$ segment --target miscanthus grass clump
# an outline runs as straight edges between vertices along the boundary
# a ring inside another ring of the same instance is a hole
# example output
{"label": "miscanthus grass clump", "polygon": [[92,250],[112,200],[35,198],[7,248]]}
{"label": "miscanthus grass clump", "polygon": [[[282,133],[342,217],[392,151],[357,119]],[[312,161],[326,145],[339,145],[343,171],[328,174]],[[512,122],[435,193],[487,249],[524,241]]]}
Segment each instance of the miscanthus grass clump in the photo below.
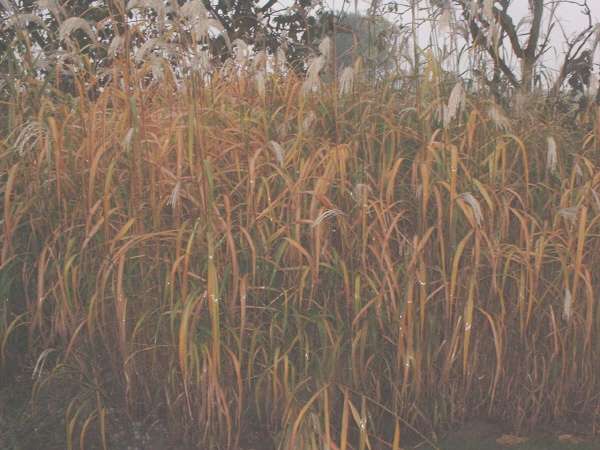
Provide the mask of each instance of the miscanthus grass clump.
{"label": "miscanthus grass clump", "polygon": [[600,248],[599,148],[600,116],[593,106],[573,119],[559,114],[533,95],[518,112],[461,84],[448,87],[432,60],[417,90],[411,81],[384,82],[365,79],[358,65],[325,82],[319,73],[328,68],[324,54],[310,62],[307,79],[282,70],[225,68],[206,79],[165,76],[150,83],[151,66],[114,65],[111,82],[93,99],[81,95],[68,102],[42,96],[32,107],[25,92],[10,103],[10,127],[0,139],[1,232],[0,293],[0,365],[7,384],[23,373],[32,381],[32,406],[59,392],[66,448],[116,448],[110,439],[123,419],[159,426],[198,448],[360,449],[399,448],[411,439],[433,440],[434,432],[471,416],[486,415],[522,428],[580,418],[595,432],[600,416],[600,317],[598,311]]}

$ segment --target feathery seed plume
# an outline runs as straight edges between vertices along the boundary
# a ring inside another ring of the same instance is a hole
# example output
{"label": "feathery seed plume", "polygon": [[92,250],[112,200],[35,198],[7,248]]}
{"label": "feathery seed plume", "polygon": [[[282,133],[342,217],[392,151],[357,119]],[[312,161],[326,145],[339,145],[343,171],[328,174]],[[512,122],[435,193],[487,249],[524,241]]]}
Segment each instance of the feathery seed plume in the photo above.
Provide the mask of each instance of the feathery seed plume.
{"label": "feathery seed plume", "polygon": [[474,217],[476,222],[479,227],[483,220],[483,216],[480,204],[470,192],[466,192],[459,195],[459,197],[467,203],[470,207],[473,212]]}
{"label": "feathery seed plume", "polygon": [[92,42],[96,42],[96,36],[89,23],[84,19],[80,17],[70,17],[61,24],[59,28],[59,40],[64,41],[68,39],[73,32],[79,29],[86,33]]}
{"label": "feathery seed plume", "polygon": [[555,173],[557,169],[558,158],[557,153],[557,146],[554,137],[548,135],[547,140],[547,145],[546,168],[550,173]]}

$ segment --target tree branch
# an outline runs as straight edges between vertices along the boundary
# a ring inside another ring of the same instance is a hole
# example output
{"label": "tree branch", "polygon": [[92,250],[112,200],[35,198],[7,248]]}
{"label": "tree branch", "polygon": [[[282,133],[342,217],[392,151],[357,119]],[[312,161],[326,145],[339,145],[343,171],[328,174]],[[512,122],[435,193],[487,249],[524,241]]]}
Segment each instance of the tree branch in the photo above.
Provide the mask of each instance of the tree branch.
{"label": "tree branch", "polygon": [[474,45],[482,45],[509,81],[514,87],[519,88],[521,84],[509,66],[499,54],[494,46],[488,42],[478,25],[474,20],[469,20],[469,28],[474,41]]}
{"label": "tree branch", "polygon": [[536,52],[540,36],[543,14],[544,5],[543,0],[530,0],[530,7],[532,11],[533,17],[531,28],[527,45],[524,51],[524,56],[531,61],[534,61],[536,56]]}
{"label": "tree branch", "polygon": [[522,58],[524,53],[519,41],[517,31],[515,27],[511,17],[507,14],[506,9],[502,10],[498,10],[495,6],[493,10],[495,16],[499,22],[503,30],[507,35],[511,43],[512,48],[514,52],[517,57]]}
{"label": "tree branch", "polygon": [[259,8],[258,7],[258,12],[263,13],[263,14],[276,4],[279,1],[277,0],[269,0],[266,4]]}

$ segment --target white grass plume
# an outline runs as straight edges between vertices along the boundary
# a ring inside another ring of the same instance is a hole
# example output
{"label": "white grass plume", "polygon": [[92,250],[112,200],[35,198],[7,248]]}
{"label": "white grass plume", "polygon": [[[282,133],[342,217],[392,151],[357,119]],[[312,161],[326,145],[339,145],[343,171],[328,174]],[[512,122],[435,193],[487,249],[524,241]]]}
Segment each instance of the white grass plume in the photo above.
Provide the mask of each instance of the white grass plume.
{"label": "white grass plume", "polygon": [[483,15],[490,21],[494,21],[493,8],[493,7],[495,0],[484,0],[483,7]]}
{"label": "white grass plume", "polygon": [[339,93],[340,97],[348,94],[352,92],[354,80],[354,69],[351,67],[344,68],[340,77],[339,84]]}
{"label": "white grass plume", "polygon": [[49,354],[57,350],[53,348],[48,348],[42,351],[37,360],[32,373],[32,379],[37,379],[41,376],[46,362]]}
{"label": "white grass plume", "polygon": [[599,78],[597,73],[593,72],[590,77],[589,86],[586,90],[586,93],[589,101],[594,101],[596,98],[598,94],[599,86]]}
{"label": "white grass plume", "polygon": [[497,129],[506,130],[510,128],[510,122],[499,105],[493,104],[487,109],[488,116],[494,123]]}
{"label": "white grass plume", "polygon": [[321,54],[325,59],[329,59],[331,54],[332,46],[332,39],[327,36],[320,42],[319,47],[318,47]]}
{"label": "white grass plume", "polygon": [[192,54],[189,61],[189,67],[193,70],[203,74],[210,72],[212,68],[210,56],[208,50],[201,50]]}
{"label": "white grass plume", "polygon": [[285,156],[285,152],[282,146],[277,142],[273,140],[269,142],[268,146],[274,154],[276,158],[276,159],[280,165],[283,165],[284,160]]}
{"label": "white grass plume", "polygon": [[342,211],[338,209],[328,209],[323,212],[315,219],[311,225],[311,229],[316,227],[324,221],[329,218],[339,216],[345,216],[346,214]]}
{"label": "white grass plume", "polygon": [[316,119],[317,118],[315,112],[311,110],[306,114],[301,123],[300,130],[301,132],[305,132],[309,130],[312,126]]}
{"label": "white grass plume", "polygon": [[34,120],[25,123],[25,124],[20,130],[13,144],[14,148],[20,156],[24,155],[26,148],[31,148],[37,145],[39,141],[47,136],[48,132],[46,125],[42,122]]}
{"label": "white grass plume", "polygon": [[366,207],[370,190],[370,188],[367,184],[361,183],[357,183],[354,188],[352,195],[361,207]]}
{"label": "white grass plume", "polygon": [[252,66],[253,70],[259,71],[263,71],[266,70],[267,63],[267,59],[268,60],[266,51],[262,50],[261,50],[257,52],[256,51],[252,59]]}
{"label": "white grass plume", "polygon": [[89,37],[92,42],[96,42],[96,37],[95,33],[88,22],[84,19],[80,17],[70,17],[61,24],[59,28],[59,40],[62,41],[69,39],[71,34],[78,29],[83,31]]}
{"label": "white grass plume", "polygon": [[304,94],[318,90],[320,83],[320,72],[324,67],[326,63],[326,58],[322,55],[317,57],[314,57],[310,60],[305,81],[304,82],[302,87],[302,91]]}
{"label": "white grass plume", "polygon": [[21,14],[16,14],[11,16],[6,19],[4,24],[0,29],[8,29],[12,28],[19,29],[23,29],[27,27],[30,23],[35,23],[45,28],[47,28],[42,18],[35,14],[30,14],[25,13]]}
{"label": "white grass plume", "polygon": [[[180,16],[190,24],[192,33],[192,37],[197,43],[205,40],[209,34],[210,28],[215,29],[221,33],[225,32],[223,25],[217,20],[209,15],[209,13],[201,0],[192,0],[185,3],[180,9]],[[226,40],[229,47],[229,40],[226,36]]]}
{"label": "white grass plume", "polygon": [[123,52],[124,49],[125,39],[123,36],[116,34],[118,35],[115,35],[110,44],[108,48],[107,52],[110,57],[114,57],[115,56],[119,53]]}
{"label": "white grass plume", "polygon": [[557,146],[555,139],[551,136],[547,136],[547,146],[546,167],[547,171],[551,173],[556,173],[558,163]]}
{"label": "white grass plume", "polygon": [[577,178],[577,180],[581,180],[583,177],[583,170],[582,170],[580,165],[579,162],[576,162],[573,168],[573,170]]}
{"label": "white grass plume", "polygon": [[482,210],[480,204],[470,192],[466,192],[459,195],[459,197],[467,203],[470,207],[473,213],[476,222],[479,227],[482,224],[483,218]]}
{"label": "white grass plume", "polygon": [[233,41],[233,49],[236,63],[243,67],[247,65],[250,55],[250,49],[247,43],[241,39],[238,38]]}
{"label": "white grass plume", "polygon": [[122,146],[126,149],[129,149],[135,130],[133,127],[130,127],[121,142]]}
{"label": "white grass plume", "polygon": [[150,38],[142,44],[136,52],[135,51],[134,60],[136,63],[140,63],[146,59],[146,55],[150,52],[156,48],[158,48],[169,51],[169,45],[160,38],[158,37],[156,38]]}
{"label": "white grass plume", "polygon": [[258,70],[254,76],[256,87],[258,93],[261,98],[264,98],[266,93],[266,78],[265,71],[263,70]]}
{"label": "white grass plume", "polygon": [[165,73],[164,69],[164,65],[165,61],[163,58],[154,56],[150,60],[150,66],[152,74],[154,80],[159,81],[163,81]]}
{"label": "white grass plume", "polygon": [[286,51],[284,47],[283,46],[279,46],[276,51],[275,54],[274,62],[275,70],[278,71],[283,71],[285,68],[287,60]]}
{"label": "white grass plume", "polygon": [[459,81],[453,88],[450,95],[447,107],[443,109],[443,117],[444,127],[447,128],[455,117],[464,109],[466,101],[466,94],[462,82]]}
{"label": "white grass plume", "polygon": [[196,17],[206,17],[208,12],[206,8],[201,0],[191,0],[182,5],[179,11],[180,15],[189,19]]}
{"label": "white grass plume", "polygon": [[178,202],[180,197],[181,187],[181,182],[177,181],[172,191],[169,196],[169,198],[166,204],[172,208],[175,208]]}
{"label": "white grass plume", "polygon": [[566,286],[563,302],[563,319],[568,322],[569,322],[572,316],[572,305],[573,307],[572,295],[569,288],[567,287]]}

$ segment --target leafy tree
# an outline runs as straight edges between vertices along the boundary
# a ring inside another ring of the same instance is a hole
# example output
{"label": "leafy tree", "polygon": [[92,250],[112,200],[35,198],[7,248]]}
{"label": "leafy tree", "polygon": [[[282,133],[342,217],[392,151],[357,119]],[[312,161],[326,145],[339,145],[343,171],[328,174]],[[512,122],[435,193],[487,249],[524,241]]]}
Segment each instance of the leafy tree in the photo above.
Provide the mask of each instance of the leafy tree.
{"label": "leafy tree", "polygon": [[[0,38],[0,56],[3,62],[17,51],[27,59],[32,49],[44,49],[47,55],[60,50],[64,44],[57,37],[61,25],[68,17],[80,17],[98,29],[98,39],[102,46],[90,41],[85,32],[75,29],[73,40],[81,51],[96,63],[106,57],[106,48],[114,37],[126,33],[129,24],[137,13],[132,10],[134,6],[146,8],[145,16],[151,21],[160,19],[158,9],[166,11],[168,19],[173,17],[174,6],[171,0],[129,0],[126,5],[125,0],[100,0],[96,1],[82,0],[63,1],[55,0],[0,0],[0,18],[4,24]],[[280,45],[285,45],[290,62],[298,63],[304,59],[312,47],[315,37],[323,34],[323,22],[320,18],[326,16],[324,7],[313,7],[311,0],[295,0],[286,6],[277,0],[194,0],[200,3],[220,25],[226,33],[210,39],[209,48],[213,55],[224,61],[231,53],[231,47],[226,43],[239,39],[258,48],[273,51]],[[185,0],[176,0],[179,7],[189,2]]]}

